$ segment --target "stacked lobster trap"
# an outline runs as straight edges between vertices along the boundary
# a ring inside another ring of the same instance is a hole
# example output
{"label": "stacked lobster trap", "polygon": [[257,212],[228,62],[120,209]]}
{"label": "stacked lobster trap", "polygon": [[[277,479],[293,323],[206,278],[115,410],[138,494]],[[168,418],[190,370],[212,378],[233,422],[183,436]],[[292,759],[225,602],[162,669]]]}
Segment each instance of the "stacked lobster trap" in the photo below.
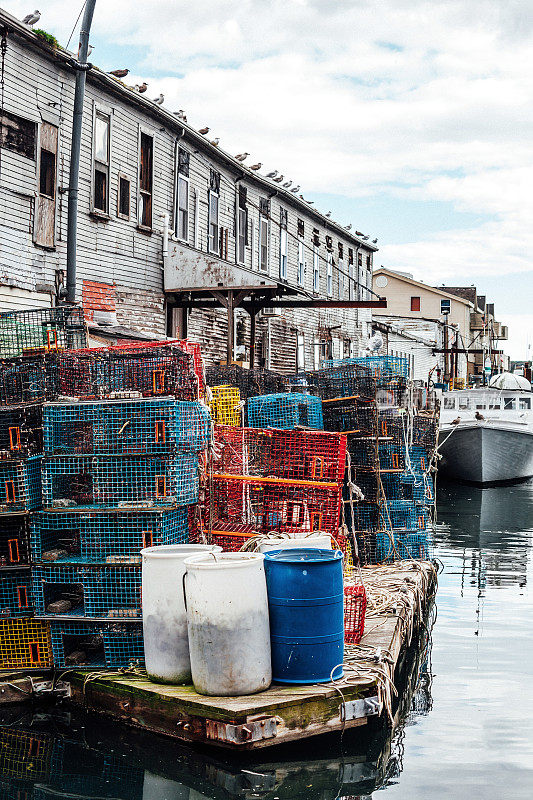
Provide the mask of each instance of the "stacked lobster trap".
{"label": "stacked lobster trap", "polygon": [[62,307],[27,311],[0,313],[0,667],[9,668],[49,666],[51,660],[49,632],[46,626],[33,619],[34,605],[31,589],[30,515],[42,504],[41,473],[43,446],[43,403],[55,396],[57,357],[70,347],[87,345],[82,309]]}
{"label": "stacked lobster trap", "polygon": [[69,352],[59,358],[57,378],[61,400],[44,404],[43,510],[33,515],[31,526],[31,549],[33,558],[32,591],[37,618],[50,624],[54,665],[120,667],[142,658],[142,630],[140,549],[152,545],[186,543],[189,539],[189,508],[199,500],[199,460],[208,443],[210,424],[208,409],[197,399],[203,386],[192,355],[174,342]]}

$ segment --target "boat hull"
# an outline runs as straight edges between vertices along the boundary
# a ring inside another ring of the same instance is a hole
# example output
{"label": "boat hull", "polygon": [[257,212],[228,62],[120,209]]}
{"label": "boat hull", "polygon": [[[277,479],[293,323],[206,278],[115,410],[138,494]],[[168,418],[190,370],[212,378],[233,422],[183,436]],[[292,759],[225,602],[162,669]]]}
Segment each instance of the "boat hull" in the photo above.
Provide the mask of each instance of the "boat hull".
{"label": "boat hull", "polygon": [[533,433],[511,430],[480,423],[469,425],[461,425],[455,428],[446,425],[439,433],[439,451],[442,456],[439,468],[451,478],[480,485],[519,481],[533,476]]}

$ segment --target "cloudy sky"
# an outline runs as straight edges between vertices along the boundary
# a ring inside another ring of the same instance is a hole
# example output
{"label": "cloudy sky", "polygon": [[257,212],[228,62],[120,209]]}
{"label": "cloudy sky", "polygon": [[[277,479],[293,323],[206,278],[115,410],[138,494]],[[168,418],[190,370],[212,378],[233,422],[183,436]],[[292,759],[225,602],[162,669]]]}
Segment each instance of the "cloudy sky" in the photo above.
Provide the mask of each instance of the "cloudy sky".
{"label": "cloudy sky", "polygon": [[[132,83],[145,79],[153,98],[163,91],[168,110],[185,109],[190,123],[200,128],[207,124],[229,152],[249,151],[268,170],[275,168],[302,185],[306,196],[338,220],[379,238],[378,264],[409,271],[417,278],[433,284],[472,285],[496,303],[497,317],[511,327],[507,350],[516,358],[525,358],[527,339],[533,345],[533,145],[533,4],[528,0],[269,0],[153,0],[139,4],[118,0],[97,0],[92,37],[92,60],[103,69],[130,67]],[[40,0],[41,26],[66,44],[83,0]],[[4,0],[5,8],[19,17],[31,10],[27,2]],[[70,47],[76,49],[77,32]]]}

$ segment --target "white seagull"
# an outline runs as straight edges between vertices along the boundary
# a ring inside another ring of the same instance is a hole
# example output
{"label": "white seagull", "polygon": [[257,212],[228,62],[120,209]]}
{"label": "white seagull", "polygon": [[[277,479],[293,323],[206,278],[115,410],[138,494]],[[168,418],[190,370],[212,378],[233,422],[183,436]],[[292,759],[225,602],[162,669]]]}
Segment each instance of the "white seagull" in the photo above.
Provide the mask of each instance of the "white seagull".
{"label": "white seagull", "polygon": [[27,15],[23,18],[22,22],[27,25],[32,26],[39,21],[41,17],[41,13],[39,10],[35,10],[34,12]]}
{"label": "white seagull", "polygon": [[162,105],[164,101],[164,95],[161,93],[158,97],[153,99],[153,102],[158,105]]}

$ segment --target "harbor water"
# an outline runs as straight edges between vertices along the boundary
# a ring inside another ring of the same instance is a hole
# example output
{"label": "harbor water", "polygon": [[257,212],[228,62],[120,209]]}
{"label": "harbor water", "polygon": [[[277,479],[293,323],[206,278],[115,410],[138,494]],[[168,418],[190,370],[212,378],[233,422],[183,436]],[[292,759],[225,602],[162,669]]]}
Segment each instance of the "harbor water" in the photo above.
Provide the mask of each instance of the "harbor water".
{"label": "harbor water", "polygon": [[29,705],[0,708],[0,797],[12,800],[39,800],[56,797],[133,800],[192,800],[232,798],[267,798],[271,800],[328,800],[377,797],[416,800],[526,800],[533,796],[533,594],[532,590],[533,482],[513,486],[482,489],[441,483],[439,489],[439,519],[434,552],[442,564],[435,610],[429,617],[430,636],[423,637],[421,652],[413,652],[401,667],[407,693],[397,709],[395,730],[377,727],[302,743],[294,747],[260,752],[248,761],[229,759],[222,754],[186,748],[170,740],[131,730],[97,717],[73,713],[65,706],[31,709]]}

